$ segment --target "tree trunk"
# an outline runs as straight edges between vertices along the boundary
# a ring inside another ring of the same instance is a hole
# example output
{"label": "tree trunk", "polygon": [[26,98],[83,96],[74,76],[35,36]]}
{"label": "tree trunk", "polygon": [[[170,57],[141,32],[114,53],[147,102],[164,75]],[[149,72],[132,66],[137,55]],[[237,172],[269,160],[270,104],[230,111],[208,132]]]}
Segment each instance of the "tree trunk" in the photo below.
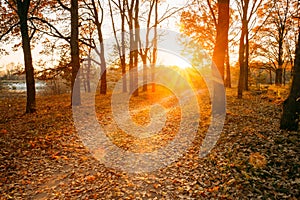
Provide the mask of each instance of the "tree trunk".
{"label": "tree trunk", "polygon": [[135,45],[133,29],[133,15],[132,10],[128,10],[128,17],[129,35],[130,50],[129,57],[129,92],[132,93],[134,88],[134,76],[133,72],[134,64],[134,51]]}
{"label": "tree trunk", "polygon": [[270,76],[269,84],[272,85],[272,70],[269,70],[269,78]]}
{"label": "tree trunk", "polygon": [[90,81],[90,76],[91,62],[91,48],[89,51],[88,58],[88,62],[86,76],[87,91],[89,93],[91,92]]}
{"label": "tree trunk", "polygon": [[280,128],[283,129],[287,130],[294,131],[298,130],[298,125],[300,109],[300,104],[299,100],[300,94],[300,31],[298,34],[298,42],[296,50],[296,55],[294,65],[294,72],[292,76],[292,83],[290,93],[288,97],[284,102],[283,107],[283,112],[281,118],[280,124]]}
{"label": "tree trunk", "polygon": [[275,82],[276,85],[282,85],[283,69],[284,60],[283,59],[283,45],[284,41],[283,34],[281,34],[279,35],[278,48],[278,68],[276,69]]}
{"label": "tree trunk", "polygon": [[147,69],[147,54],[145,54],[142,56],[143,68],[143,90],[144,92],[148,90],[147,83],[147,72],[148,74]]}
{"label": "tree trunk", "polygon": [[121,0],[118,0],[118,3],[116,4],[118,8],[120,13],[121,25],[121,46],[120,44],[117,35],[116,25],[114,19],[113,9],[112,8],[111,1],[108,1],[109,5],[111,19],[112,25],[113,30],[116,43],[118,50],[120,62],[122,73],[122,92],[127,92],[127,88],[126,69],[126,52],[125,47],[126,49],[125,42],[125,4],[127,4],[127,1],[122,1],[123,3],[122,2],[121,4]]}
{"label": "tree trunk", "polygon": [[243,13],[242,26],[242,30],[240,38],[239,53],[239,66],[240,68],[238,86],[238,98],[240,99],[242,98],[245,82],[245,41],[244,43],[247,27],[246,29],[247,21],[247,12],[248,8],[249,0],[245,0],[245,4],[243,8]]}
{"label": "tree trunk", "polygon": [[[125,39],[125,14],[123,11],[121,14],[121,31],[122,29],[121,38],[121,59],[120,57],[121,62],[122,74],[123,88],[123,92],[127,92],[127,87],[126,70],[126,56]],[[121,10],[124,11],[124,9]]]}
{"label": "tree trunk", "polygon": [[17,5],[18,15],[20,20],[20,24],[22,40],[22,46],[23,50],[25,67],[26,79],[26,86],[27,98],[26,109],[26,113],[32,113],[36,111],[36,102],[35,95],[36,97],[35,85],[34,74],[34,70],[32,62],[32,57],[30,43],[30,39],[28,31],[27,17],[28,11],[30,4],[30,0],[23,1],[19,0],[17,1]]}
{"label": "tree trunk", "polygon": [[100,90],[100,94],[106,94],[107,92],[107,87],[106,70],[106,62],[104,54],[104,47],[102,35],[102,33],[98,35],[101,35],[101,40],[100,38],[99,41],[100,42],[100,39],[102,42],[103,43],[100,43],[100,53],[101,69],[101,81]]}
{"label": "tree trunk", "polygon": [[229,88],[231,88],[231,75],[230,62],[230,58],[228,45],[227,44],[226,57],[226,73],[225,86]]}
{"label": "tree trunk", "polygon": [[275,75],[275,84],[277,85],[281,85],[282,83],[282,79],[283,69],[282,68],[278,68],[277,70],[276,68]]}
{"label": "tree trunk", "polygon": [[153,53],[152,58],[153,56],[151,63],[151,72],[152,92],[155,92],[156,88],[156,84],[154,83],[155,79],[155,69],[157,58],[157,42],[158,38],[157,33],[158,17],[158,0],[155,0],[155,5],[154,9],[155,17],[154,30],[153,47]]}
{"label": "tree trunk", "polygon": [[80,72],[81,70],[80,74],[81,72],[81,80],[84,88],[84,92],[87,92],[86,77],[86,75],[84,71],[84,67],[81,67]]}
{"label": "tree trunk", "polygon": [[79,70],[80,66],[79,55],[79,47],[78,40],[79,42],[78,35],[79,34],[78,27],[78,0],[71,0],[71,41],[70,39],[71,47],[71,59],[72,73],[71,88],[72,94],[71,92],[72,105],[76,106],[81,104],[80,87],[80,79]]}
{"label": "tree trunk", "polygon": [[284,68],[283,71],[283,84],[285,87],[286,81],[286,68]]}
{"label": "tree trunk", "polygon": [[[102,23],[102,17],[99,21],[98,12],[95,1],[93,0],[92,1],[93,11],[95,20],[94,22],[97,28],[98,38],[98,39],[100,46],[100,53],[99,58],[100,56],[100,60],[101,66],[100,64],[101,72],[101,77],[100,90],[100,94],[106,94],[107,90],[106,70],[106,64],[104,44],[102,31],[101,27]],[[103,11],[99,1],[99,5],[100,7],[102,13]]]}
{"label": "tree trunk", "polygon": [[138,96],[139,95],[138,84],[138,65],[139,51],[138,46],[140,38],[140,34],[139,17],[139,0],[136,0],[135,8],[134,25],[135,36],[134,41],[134,60],[133,77],[133,84],[134,90],[133,94],[134,96]]}
{"label": "tree trunk", "polygon": [[213,82],[213,88],[214,86],[213,93],[214,97],[213,108],[212,108],[216,115],[217,114],[223,114],[225,111],[225,104],[224,75],[224,71],[225,56],[228,45],[228,40],[229,18],[229,0],[218,0],[218,19],[217,30],[216,43],[214,49],[213,56],[212,60],[213,60],[212,68]]}
{"label": "tree trunk", "polygon": [[244,63],[245,69],[245,83],[244,87],[245,91],[248,91],[249,89],[249,38],[248,25],[248,21],[246,21],[246,28],[245,37],[246,41],[245,46],[245,59]]}

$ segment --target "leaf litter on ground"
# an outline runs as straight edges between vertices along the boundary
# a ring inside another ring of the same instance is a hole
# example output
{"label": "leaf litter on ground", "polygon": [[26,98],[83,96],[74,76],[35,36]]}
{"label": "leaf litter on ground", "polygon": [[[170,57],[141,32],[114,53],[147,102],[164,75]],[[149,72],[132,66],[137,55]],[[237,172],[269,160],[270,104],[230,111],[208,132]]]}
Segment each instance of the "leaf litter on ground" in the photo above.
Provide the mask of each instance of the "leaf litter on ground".
{"label": "leaf litter on ground", "polygon": [[[299,132],[290,132],[278,130],[283,97],[270,92],[263,94],[245,93],[244,99],[240,100],[235,97],[235,90],[227,88],[227,114],[222,134],[213,150],[205,158],[199,158],[199,149],[210,122],[210,105],[206,94],[199,97],[201,106],[201,118],[198,132],[192,145],[184,155],[170,165],[152,172],[135,174],[130,174],[106,167],[93,157],[77,135],[73,122],[69,95],[43,96],[38,97],[37,113],[24,115],[25,97],[19,95],[1,96],[0,133],[0,199],[208,199],[297,199],[300,195],[299,191],[300,185],[299,165],[300,145]],[[107,135],[115,145],[126,150],[139,153],[150,152],[163,147],[174,139],[180,120],[181,113],[180,109],[174,109],[167,114],[166,125],[161,133],[153,135],[149,138],[138,139],[121,131],[111,132]],[[132,114],[132,118],[136,123],[141,125],[149,123],[149,110],[143,108],[165,97],[156,95],[154,100],[146,93],[137,98],[131,98],[130,109],[140,111]],[[99,122],[114,125],[108,98],[96,95],[96,109]],[[165,102],[165,107],[176,107],[177,100],[173,98]]]}

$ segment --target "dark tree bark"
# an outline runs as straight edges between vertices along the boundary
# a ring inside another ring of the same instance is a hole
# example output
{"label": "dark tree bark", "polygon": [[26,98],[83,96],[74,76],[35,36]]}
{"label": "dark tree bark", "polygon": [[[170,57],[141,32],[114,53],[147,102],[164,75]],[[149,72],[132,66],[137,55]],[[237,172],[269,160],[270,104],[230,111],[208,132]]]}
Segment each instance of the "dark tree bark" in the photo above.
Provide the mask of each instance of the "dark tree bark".
{"label": "dark tree bark", "polygon": [[151,66],[151,79],[152,85],[151,83],[152,88],[152,92],[155,92],[156,88],[156,84],[154,83],[155,79],[155,69],[157,58],[157,44],[158,36],[157,32],[158,18],[158,0],[155,0],[155,4],[154,11],[155,15],[154,30],[153,47],[152,57]]}
{"label": "dark tree bark", "polygon": [[141,58],[143,63],[143,90],[144,92],[148,90],[147,83],[147,73],[148,75],[147,66],[147,54],[143,54],[142,56],[141,54]]}
{"label": "dark tree bark", "polygon": [[228,37],[229,17],[229,0],[218,0],[218,12],[219,14],[217,26],[217,32],[216,41],[213,54],[213,61],[217,68],[221,76],[223,82],[224,78],[224,72],[225,56],[228,44]]}
{"label": "dark tree bark", "polygon": [[244,85],[245,83],[244,87],[245,91],[248,91],[249,89],[249,36],[248,21],[247,22],[245,36],[245,59],[244,63],[245,69],[245,80]]}
{"label": "dark tree bark", "polygon": [[231,76],[230,61],[229,48],[227,44],[226,57],[226,72],[225,85],[226,87],[231,88]]}
{"label": "dark tree bark", "polygon": [[26,107],[26,113],[32,113],[36,111],[36,102],[35,95],[36,97],[35,85],[34,74],[34,70],[32,62],[32,58],[30,42],[30,37],[28,31],[28,27],[27,20],[28,22],[28,17],[27,17],[30,4],[30,0],[26,0],[22,1],[21,0],[17,0],[17,10],[20,21],[20,25],[22,41],[22,46],[23,50],[25,67],[26,79],[27,100]]}
{"label": "dark tree bark", "polygon": [[284,36],[285,29],[284,27],[286,26],[282,25],[281,25],[278,32],[278,61],[277,59],[278,64],[278,68],[276,69],[275,80],[275,84],[278,85],[282,85],[283,69],[284,60],[283,55]]}
{"label": "dark tree bark", "polygon": [[71,57],[72,75],[71,86],[72,92],[71,96],[72,100],[72,105],[76,106],[81,104],[80,87],[80,80],[79,71],[80,67],[79,50],[79,46],[78,42],[79,40],[78,19],[78,0],[71,0],[71,37],[70,41],[71,49]]}
{"label": "dark tree bark", "polygon": [[239,66],[240,68],[238,86],[238,98],[242,98],[243,91],[245,88],[244,89],[245,81],[245,74],[246,76],[245,69],[245,40],[244,42],[245,38],[247,29],[247,13],[249,2],[249,0],[245,0],[244,3],[245,3],[243,9],[242,29],[240,40],[239,49]]}
{"label": "dark tree bark", "polygon": [[270,68],[269,72],[269,76],[270,80],[269,78],[269,84],[272,85],[272,70]]}
{"label": "dark tree bark", "polygon": [[90,81],[91,62],[91,49],[89,49],[88,58],[88,63],[86,73],[86,77],[87,91],[89,93],[91,92]]}
{"label": "dark tree bark", "polygon": [[224,86],[224,72],[225,56],[228,45],[228,40],[229,18],[229,0],[218,0],[218,18],[217,31],[216,42],[213,54],[213,58],[212,59],[213,61],[212,70],[214,90],[214,96],[213,109],[216,113],[223,114],[225,111],[225,96],[224,91],[225,93]]}
{"label": "dark tree bark", "polygon": [[134,96],[138,96],[139,95],[138,84],[138,61],[139,55],[138,44],[140,40],[140,36],[139,15],[139,0],[135,0],[136,2],[134,12],[134,30],[135,34],[134,43],[134,59],[133,76],[133,86],[135,90],[134,90],[133,94]]}
{"label": "dark tree bark", "polygon": [[135,46],[134,27],[134,15],[133,11],[134,7],[134,1],[131,1],[129,6],[129,4],[128,0],[126,2],[126,3],[128,15],[128,19],[127,19],[129,31],[129,41],[130,45],[129,62],[129,92],[132,93],[134,89],[134,55]]}
{"label": "dark tree bark", "polygon": [[286,84],[286,68],[284,68],[283,71],[283,80],[282,78],[283,82],[284,87]]}
{"label": "dark tree bark", "polygon": [[[126,70],[126,56],[125,39],[125,8],[123,3],[123,7],[121,9],[121,32],[122,30],[121,37],[121,56],[120,56],[122,72],[123,90],[123,92],[127,92],[127,87]],[[120,5],[120,0],[119,3]]]}
{"label": "dark tree bark", "polygon": [[277,68],[275,72],[275,84],[277,85],[281,85],[282,84],[282,80],[283,70],[282,68]]}
{"label": "dark tree bark", "polygon": [[127,88],[126,69],[126,54],[125,35],[125,14],[126,8],[125,10],[125,5],[127,2],[128,1],[124,1],[118,0],[117,6],[119,10],[120,14],[121,24],[121,44],[120,44],[117,36],[117,32],[115,23],[113,11],[111,3],[111,1],[108,1],[110,10],[110,13],[112,25],[113,30],[116,43],[119,55],[120,62],[122,71],[122,90],[123,92],[127,92]]}
{"label": "dark tree bark", "polygon": [[294,131],[298,130],[298,125],[300,110],[300,58],[300,32],[299,30],[298,37],[298,41],[296,51],[296,55],[294,65],[294,72],[292,75],[292,83],[290,93],[287,99],[284,101],[283,106],[283,112],[281,118],[280,124],[280,128],[283,129],[287,130]]}
{"label": "dark tree bark", "polygon": [[93,11],[93,15],[95,19],[94,22],[97,28],[98,38],[100,45],[100,54],[101,72],[101,77],[100,90],[100,94],[106,94],[107,92],[107,88],[106,71],[106,63],[103,37],[102,30],[103,12],[104,12],[102,6],[100,2],[98,4],[101,10],[101,19],[99,19],[98,14],[99,16],[95,1],[93,0],[92,1]]}
{"label": "dark tree bark", "polygon": [[147,61],[149,50],[150,50],[149,45],[149,39],[150,29],[151,17],[154,6],[156,2],[154,1],[149,1],[150,5],[148,6],[150,7],[149,9],[147,21],[147,27],[145,39],[145,46],[143,50],[141,42],[140,44],[140,54],[143,64],[143,90],[144,92],[148,90],[148,79],[147,81],[148,73]]}

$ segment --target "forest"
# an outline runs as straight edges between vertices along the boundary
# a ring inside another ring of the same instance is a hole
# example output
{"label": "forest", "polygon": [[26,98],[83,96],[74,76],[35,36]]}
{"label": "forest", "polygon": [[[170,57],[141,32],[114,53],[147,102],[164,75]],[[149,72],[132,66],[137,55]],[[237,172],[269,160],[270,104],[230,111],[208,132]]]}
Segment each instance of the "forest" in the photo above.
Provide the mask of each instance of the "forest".
{"label": "forest", "polygon": [[0,199],[232,199],[298,199],[300,195],[300,139],[299,135],[300,91],[300,0],[91,0],[0,0]]}

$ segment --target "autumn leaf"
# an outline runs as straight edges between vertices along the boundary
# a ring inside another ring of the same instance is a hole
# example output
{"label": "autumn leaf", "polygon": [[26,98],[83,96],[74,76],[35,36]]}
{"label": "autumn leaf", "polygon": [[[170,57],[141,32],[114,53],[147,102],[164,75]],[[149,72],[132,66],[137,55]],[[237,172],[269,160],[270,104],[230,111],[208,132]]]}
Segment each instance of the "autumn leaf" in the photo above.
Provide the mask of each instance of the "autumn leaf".
{"label": "autumn leaf", "polygon": [[251,153],[249,157],[249,163],[256,168],[264,168],[267,162],[266,158],[258,152],[254,153]]}

